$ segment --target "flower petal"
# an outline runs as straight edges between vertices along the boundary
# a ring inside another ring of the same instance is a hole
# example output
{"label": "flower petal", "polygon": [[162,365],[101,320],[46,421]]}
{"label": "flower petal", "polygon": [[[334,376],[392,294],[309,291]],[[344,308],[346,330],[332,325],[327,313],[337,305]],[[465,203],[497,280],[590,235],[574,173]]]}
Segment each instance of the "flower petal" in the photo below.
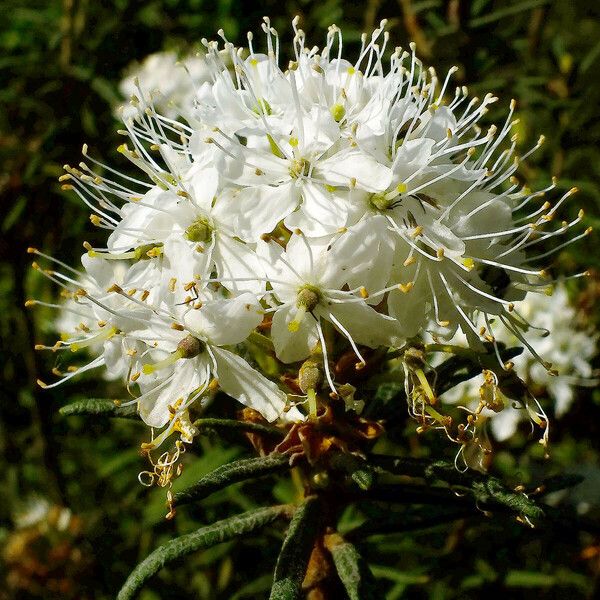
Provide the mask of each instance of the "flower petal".
{"label": "flower petal", "polygon": [[[226,350],[216,347],[210,347],[217,364],[217,377],[221,388],[225,393],[234,398],[246,406],[259,412],[267,421],[272,422],[284,415],[284,410],[286,406],[287,395],[273,382],[267,379],[255,370],[242,358]],[[298,414],[298,420],[303,418],[297,409],[291,409]],[[295,413],[288,414],[288,418],[293,417]]]}

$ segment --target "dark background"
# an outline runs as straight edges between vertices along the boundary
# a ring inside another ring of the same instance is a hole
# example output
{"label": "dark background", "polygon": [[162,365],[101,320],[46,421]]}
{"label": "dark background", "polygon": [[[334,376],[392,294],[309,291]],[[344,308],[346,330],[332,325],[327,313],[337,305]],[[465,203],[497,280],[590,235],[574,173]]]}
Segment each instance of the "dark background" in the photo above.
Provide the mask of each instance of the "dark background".
{"label": "dark background", "polygon": [[[78,163],[82,142],[110,164],[128,168],[115,149],[119,142],[112,109],[119,100],[117,84],[129,62],[161,49],[192,50],[222,27],[230,40],[243,44],[249,28],[258,39],[262,14],[270,15],[286,46],[291,40],[290,20],[298,13],[311,44],[320,44],[330,23],[342,26],[348,59],[357,50],[360,33],[388,17],[393,46],[415,41],[421,58],[442,74],[453,64],[460,68],[454,80],[480,95],[490,91],[501,97],[490,117],[501,116],[511,98],[517,98],[522,151],[546,133],[547,142],[522,173],[532,187],[545,185],[556,174],[563,192],[575,184],[581,190],[564,212],[572,216],[583,206],[590,226],[600,220],[600,6],[588,0],[556,1],[423,1],[265,0],[259,4],[232,0],[112,0],[0,0],[0,46],[0,430],[0,598],[111,599],[133,566],[163,541],[211,520],[272,500],[291,501],[298,493],[292,481],[269,481],[228,489],[171,522],[164,521],[164,491],[140,487],[135,476],[147,466],[137,451],[146,431],[134,422],[59,417],[57,408],[76,397],[120,397],[121,389],[90,377],[44,392],[34,384],[53,367],[53,356],[34,353],[33,342],[52,343],[53,313],[40,308],[32,313],[23,307],[26,298],[54,299],[58,291],[31,270],[27,246],[36,246],[76,266],[84,239],[98,240],[85,208],[72,193],[61,192],[57,179],[65,162]],[[492,592],[511,598],[592,598],[598,590],[599,539],[565,530],[530,530],[518,524],[484,518],[420,532],[370,539],[364,549],[390,598],[481,598]],[[143,600],[178,598],[226,599],[266,597],[281,533],[273,530],[254,540],[226,544],[196,555],[153,580],[142,595]],[[516,484],[567,470],[584,472],[589,480],[568,497],[574,501],[599,499],[600,401],[593,388],[582,390],[568,415],[554,426],[550,460],[543,460],[541,448],[523,432],[497,449],[492,468]],[[557,256],[555,274],[591,269],[592,278],[570,284],[569,291],[585,326],[598,327],[600,290],[598,234]],[[204,437],[186,460],[185,481],[248,451],[244,445]],[[432,432],[418,439],[408,430],[407,444],[415,455],[455,452]],[[36,508],[46,515],[36,524],[28,527],[23,515],[32,515]],[[348,514],[348,524],[361,516]]]}

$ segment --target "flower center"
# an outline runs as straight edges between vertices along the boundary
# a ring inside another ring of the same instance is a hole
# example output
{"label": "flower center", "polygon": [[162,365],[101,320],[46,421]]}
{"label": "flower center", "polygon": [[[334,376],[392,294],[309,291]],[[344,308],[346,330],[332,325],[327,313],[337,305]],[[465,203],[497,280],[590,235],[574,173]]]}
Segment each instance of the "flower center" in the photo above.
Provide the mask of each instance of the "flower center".
{"label": "flower center", "polygon": [[407,191],[407,186],[403,183],[399,183],[391,190],[384,192],[373,193],[369,199],[371,207],[379,211],[384,211],[390,209],[400,201],[396,199]]}
{"label": "flower center", "polygon": [[308,176],[311,167],[310,163],[307,159],[303,158],[299,158],[297,159],[293,159],[290,163],[289,171],[292,178],[298,178],[304,176]]}
{"label": "flower center", "polygon": [[321,300],[321,294],[317,287],[306,285],[298,291],[296,302],[297,311],[293,320],[288,323],[288,330],[291,332],[297,332],[306,313],[314,310]]}
{"label": "flower center", "polygon": [[197,338],[191,335],[188,335],[180,341],[177,346],[177,349],[166,358],[155,363],[150,363],[144,364],[142,370],[144,374],[151,374],[158,370],[171,366],[181,359],[190,359],[195,357],[202,353],[205,349],[205,344]]}
{"label": "flower center", "polygon": [[370,205],[375,209],[379,211],[384,211],[389,209],[395,200],[387,198],[384,193],[376,193],[372,194],[369,200]]}
{"label": "flower center", "polygon": [[199,218],[191,224],[185,231],[185,238],[193,242],[207,242],[211,239],[214,228],[210,224],[206,218]]}
{"label": "flower center", "polygon": [[204,351],[205,345],[202,341],[192,335],[188,335],[179,342],[177,347],[177,351],[180,355],[180,357],[186,359],[193,358],[197,356]]}
{"label": "flower center", "polygon": [[303,308],[307,311],[312,311],[317,306],[321,299],[321,295],[319,291],[315,286],[305,286],[298,292],[297,297],[296,304],[298,308]]}

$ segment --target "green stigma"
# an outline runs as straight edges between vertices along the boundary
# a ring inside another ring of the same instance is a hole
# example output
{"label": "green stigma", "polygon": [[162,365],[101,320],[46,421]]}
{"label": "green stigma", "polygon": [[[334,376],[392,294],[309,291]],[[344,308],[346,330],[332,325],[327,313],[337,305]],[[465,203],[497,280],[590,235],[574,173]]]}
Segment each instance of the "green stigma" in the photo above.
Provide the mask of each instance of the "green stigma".
{"label": "green stigma", "polygon": [[393,199],[388,199],[384,193],[375,193],[370,197],[369,201],[372,206],[377,210],[384,211],[390,208],[393,203]]}
{"label": "green stigma", "polygon": [[337,103],[330,107],[330,112],[335,121],[339,123],[344,117],[346,113],[344,106],[338,103]]}

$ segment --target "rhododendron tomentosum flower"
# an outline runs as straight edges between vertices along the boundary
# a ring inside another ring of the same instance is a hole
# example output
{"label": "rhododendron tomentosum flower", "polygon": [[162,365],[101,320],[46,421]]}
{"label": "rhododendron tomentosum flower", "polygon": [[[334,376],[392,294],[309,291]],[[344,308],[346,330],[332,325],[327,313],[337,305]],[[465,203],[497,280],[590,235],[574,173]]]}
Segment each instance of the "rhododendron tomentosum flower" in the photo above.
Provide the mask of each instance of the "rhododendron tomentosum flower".
{"label": "rhododendron tomentosum flower", "polygon": [[[551,374],[529,353],[525,352],[512,359],[514,370],[534,392],[542,387],[552,402],[555,416],[560,417],[566,414],[574,399],[575,385],[596,385],[590,361],[597,351],[595,337],[577,325],[576,312],[570,304],[565,286],[559,282],[552,294],[531,294],[519,305],[519,312],[533,324],[528,333],[528,341],[539,355],[554,366]],[[444,395],[442,399],[452,403],[468,401],[479,397],[481,389],[489,389],[501,399],[494,412],[486,411],[485,415],[490,418],[491,429],[496,439],[502,441],[514,434],[520,421],[531,416],[529,411],[514,405],[497,389],[497,381],[488,382],[485,376],[474,378],[457,386]],[[499,326],[496,338],[509,347],[519,345],[520,341],[511,331]],[[455,344],[463,340],[455,339]]]}
{"label": "rhododendron tomentosum flower", "polygon": [[[251,294],[245,293],[231,299],[210,296],[201,302],[171,306],[168,316],[161,311],[160,317],[151,321],[147,329],[132,334],[149,348],[139,374],[133,374],[143,394],[136,399],[143,419],[152,427],[162,427],[175,415],[182,413],[206,392],[213,378],[222,390],[245,405],[258,411],[270,422],[285,416],[286,396],[276,385],[254,370],[243,358],[224,348],[244,341],[250,333],[262,320],[262,309]],[[297,409],[290,409],[286,418],[302,418]]]}
{"label": "rhododendron tomentosum flower", "polygon": [[[247,51],[231,44],[203,41],[208,79],[197,89],[185,92],[179,113],[161,114],[156,99],[138,82],[120,131],[128,140],[118,148],[139,174],[122,173],[90,156],[84,145],[84,162],[65,167],[64,188],[73,189],[92,211],[91,222],[109,232],[106,248],[86,245],[86,283],[76,274],[51,277],[70,289],[69,311],[85,310],[75,341],[104,351],[92,366],[109,365],[140,390],[136,401],[142,416],[152,426],[176,429],[196,399],[200,403],[216,385],[268,419],[303,419],[299,409],[288,409],[287,392],[309,389],[310,418],[318,415],[318,405],[333,401],[347,388],[360,400],[361,389],[339,364],[350,355],[361,372],[370,355],[404,360],[409,412],[422,424],[450,429],[452,420],[434,408],[435,392],[427,381],[425,359],[411,366],[404,344],[431,331],[448,339],[460,329],[473,352],[493,343],[501,369],[505,367],[495,337],[500,326],[537,356],[528,340],[531,325],[519,305],[528,294],[546,291],[551,282],[547,269],[550,256],[589,232],[570,237],[569,231],[583,220],[582,212],[570,222],[556,223],[561,206],[576,190],[565,191],[554,205],[546,198],[557,183],[531,192],[516,179],[519,166],[542,142],[518,156],[513,101],[504,122],[484,128],[479,125],[496,97],[470,98],[466,87],[450,90],[453,68],[442,81],[416,58],[414,45],[385,54],[389,38],[384,21],[370,36],[364,35],[357,60],[344,59],[341,29],[330,26],[323,49],[306,45],[305,35],[294,19],[293,60],[283,67],[277,33],[265,18],[266,52],[261,53],[250,33]],[[307,388],[300,373],[304,359],[323,366],[326,384],[318,379]],[[253,356],[257,339],[263,354]],[[383,358],[379,370],[393,368]],[[99,279],[92,272],[107,270]]]}
{"label": "rhododendron tomentosum flower", "polygon": [[[210,78],[210,73],[203,58],[199,56],[187,56],[179,60],[175,52],[158,52],[148,56],[139,64],[133,64],[128,69],[128,75],[119,83],[119,91],[124,98],[129,99],[132,95],[139,96],[138,88],[142,89],[146,95],[151,96],[159,109],[162,113],[171,117],[175,117],[183,111],[192,108],[197,90]],[[125,106],[123,116],[136,116],[137,108],[130,106]]]}
{"label": "rhododendron tomentosum flower", "polygon": [[[103,343],[101,354],[86,366],[63,375],[60,381],[43,387],[53,387],[81,372],[104,365],[117,374],[126,376],[129,384],[138,383],[141,394],[126,404],[136,404],[144,421],[152,427],[163,427],[169,420],[173,425],[196,399],[202,398],[211,383],[272,421],[280,417],[301,419],[302,415],[292,408],[285,416],[286,394],[250,366],[245,360],[223,347],[242,343],[262,319],[263,312],[254,295],[247,293],[228,299],[205,292],[193,302],[174,303],[175,295],[167,291],[153,304],[147,291],[130,285],[157,284],[150,279],[139,280],[138,275],[155,269],[149,261],[135,263],[124,273],[114,267],[116,262],[85,255],[81,258],[88,271],[76,280],[55,271],[45,273],[65,287],[69,304],[64,310],[80,318],[81,322],[71,335],[66,336],[51,349],[57,351],[76,350]],[[119,283],[112,283],[116,270],[120,276]]]}
{"label": "rhododendron tomentosum flower", "polygon": [[400,346],[402,333],[394,319],[376,311],[357,293],[342,290],[346,279],[341,263],[343,257],[322,243],[311,240],[301,233],[292,235],[284,251],[277,243],[264,244],[259,250],[264,258],[264,266],[267,278],[272,288],[271,296],[275,302],[271,334],[277,356],[285,363],[300,361],[307,357],[319,342],[324,356],[327,377],[332,391],[336,391],[327,363],[327,351],[323,333],[322,320],[328,321],[346,338],[355,352],[358,360],[364,362],[357,345],[361,344],[373,348],[381,346]]}

